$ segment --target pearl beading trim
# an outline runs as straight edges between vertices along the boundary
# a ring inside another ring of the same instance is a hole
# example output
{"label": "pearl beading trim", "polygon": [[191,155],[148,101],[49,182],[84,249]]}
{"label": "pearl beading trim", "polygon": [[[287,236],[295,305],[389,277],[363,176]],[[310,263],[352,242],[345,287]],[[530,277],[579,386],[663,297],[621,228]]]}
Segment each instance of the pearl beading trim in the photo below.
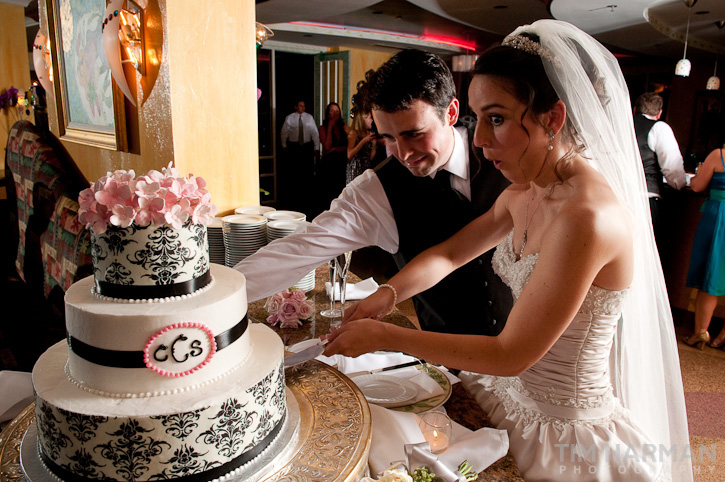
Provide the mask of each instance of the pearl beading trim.
{"label": "pearl beading trim", "polygon": [[190,294],[179,295],[170,297],[145,299],[130,299],[114,298],[103,295],[96,292],[95,287],[90,288],[93,296],[100,300],[116,303],[129,304],[157,303],[161,303],[177,301],[194,297],[208,290],[214,285],[215,281],[213,274],[211,281],[205,286],[197,290]]}
{"label": "pearl beading trim", "polygon": [[126,399],[147,398],[169,395],[191,391],[216,382],[236,371],[245,364],[249,355],[227,371],[210,379],[203,382],[185,387],[176,388],[171,390],[164,390],[151,392],[135,393],[117,393],[109,392],[92,388],[80,381],[76,379],[71,375],[68,363],[64,367],[65,374],[68,380],[77,387],[89,393],[100,396],[110,398],[122,398]]}

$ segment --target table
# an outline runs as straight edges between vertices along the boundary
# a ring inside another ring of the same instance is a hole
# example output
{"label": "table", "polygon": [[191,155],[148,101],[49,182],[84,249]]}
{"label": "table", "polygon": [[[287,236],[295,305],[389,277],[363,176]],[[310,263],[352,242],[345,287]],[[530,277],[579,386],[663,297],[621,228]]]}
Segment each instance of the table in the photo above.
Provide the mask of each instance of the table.
{"label": "table", "polygon": [[[317,268],[315,275],[315,289],[307,293],[308,298],[315,302],[315,315],[313,319],[304,322],[301,327],[294,329],[282,329],[278,327],[272,327],[285,341],[285,345],[291,345],[300,341],[320,336],[329,333],[331,319],[320,316],[319,311],[328,307],[329,301],[324,289],[325,282],[330,280],[327,265]],[[491,426],[479,405],[462,385],[458,383],[453,386],[453,391],[450,398],[444,405],[450,417],[457,422],[472,430]],[[508,454],[489,467],[482,473],[484,481],[511,481],[518,482],[523,480],[512,456]],[[265,299],[249,303],[248,312],[251,322],[264,322],[268,314],[264,307]],[[384,321],[408,328],[415,328],[412,322],[396,308],[388,315],[383,318]],[[350,271],[348,277],[348,283],[356,283],[362,280]],[[346,302],[346,307],[354,302]]]}

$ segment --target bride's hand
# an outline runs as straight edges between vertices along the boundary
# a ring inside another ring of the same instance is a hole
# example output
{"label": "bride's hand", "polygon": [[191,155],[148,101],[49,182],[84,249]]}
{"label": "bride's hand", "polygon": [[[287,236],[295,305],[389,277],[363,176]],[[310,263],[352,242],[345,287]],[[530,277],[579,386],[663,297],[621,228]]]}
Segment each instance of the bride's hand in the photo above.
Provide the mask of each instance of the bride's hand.
{"label": "bride's hand", "polygon": [[351,321],[325,336],[328,341],[323,355],[330,356],[337,354],[352,357],[357,357],[363,354],[375,351],[383,348],[381,344],[385,339],[383,322],[370,319],[358,319],[360,320]]}
{"label": "bride's hand", "polygon": [[387,289],[378,290],[366,298],[345,309],[342,325],[350,321],[365,318],[373,318],[378,320],[392,311],[394,299],[391,290]]}

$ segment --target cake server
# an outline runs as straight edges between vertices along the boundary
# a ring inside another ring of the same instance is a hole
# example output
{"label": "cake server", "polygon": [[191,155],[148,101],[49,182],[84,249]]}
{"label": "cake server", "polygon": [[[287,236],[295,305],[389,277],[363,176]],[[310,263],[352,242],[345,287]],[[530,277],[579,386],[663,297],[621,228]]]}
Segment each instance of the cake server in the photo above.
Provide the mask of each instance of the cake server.
{"label": "cake server", "polygon": [[324,351],[327,340],[323,341],[320,340],[318,344],[313,345],[298,352],[287,355],[284,360],[285,367],[290,367],[313,359],[321,355]]}

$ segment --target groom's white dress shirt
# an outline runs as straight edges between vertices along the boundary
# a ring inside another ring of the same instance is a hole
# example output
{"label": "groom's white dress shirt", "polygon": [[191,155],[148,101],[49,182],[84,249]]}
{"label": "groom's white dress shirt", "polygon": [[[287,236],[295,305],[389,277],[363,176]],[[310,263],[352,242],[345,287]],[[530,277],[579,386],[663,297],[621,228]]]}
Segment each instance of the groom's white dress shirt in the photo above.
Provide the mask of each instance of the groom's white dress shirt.
{"label": "groom's white dress shirt", "polygon": [[[330,209],[317,216],[312,223],[289,236],[276,240],[236,265],[235,269],[243,273],[247,279],[247,294],[249,302],[264,298],[288,288],[301,279],[309,272],[341,253],[369,246],[377,246],[390,253],[397,253],[399,241],[397,228],[391,207],[383,187],[373,170],[367,170],[347,185],[338,198],[332,201]],[[452,173],[451,185],[470,200],[470,192],[468,154],[468,141],[465,128],[454,128],[454,149],[450,159],[443,167]]]}

